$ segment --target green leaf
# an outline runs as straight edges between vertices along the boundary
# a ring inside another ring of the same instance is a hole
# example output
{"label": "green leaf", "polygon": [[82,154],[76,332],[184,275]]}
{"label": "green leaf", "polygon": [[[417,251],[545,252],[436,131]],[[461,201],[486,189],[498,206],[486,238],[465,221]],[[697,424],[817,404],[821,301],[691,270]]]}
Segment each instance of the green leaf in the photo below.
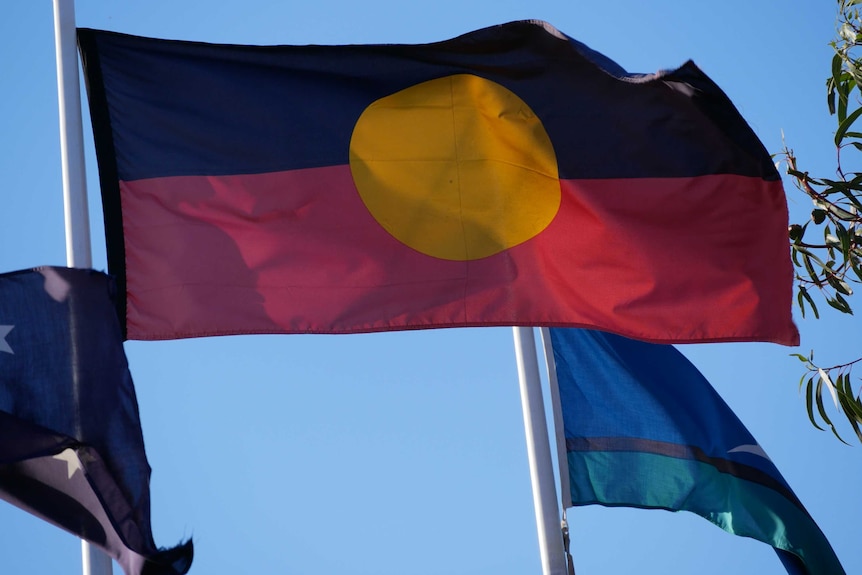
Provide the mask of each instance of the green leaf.
{"label": "green leaf", "polygon": [[843,382],[840,382],[839,389],[841,392],[847,403],[847,409],[862,423],[862,403],[858,398],[854,396],[850,380],[850,372],[843,374]]}
{"label": "green leaf", "polygon": [[844,393],[843,395],[847,405],[844,411],[848,411],[862,424],[862,401],[857,397],[853,396],[852,388],[849,381],[849,373],[846,375]]}
{"label": "green leaf", "polygon": [[832,78],[835,82],[839,81],[842,70],[842,58],[837,52],[832,59]]}
{"label": "green leaf", "polygon": [[853,312],[850,305],[842,295],[841,293],[836,293],[835,296],[836,301],[845,309],[844,313],[848,314],[853,315]]}
{"label": "green leaf", "polygon": [[859,426],[859,420],[855,412],[855,405],[852,396],[852,392],[849,387],[849,375],[844,374],[844,382],[841,376],[839,376],[837,384],[841,392],[839,396],[841,404],[841,408],[851,426],[856,434],[858,439],[862,442],[862,431]]}
{"label": "green leaf", "polygon": [[836,146],[840,146],[844,138],[845,134],[861,114],[862,116],[862,106],[853,111],[845,120],[841,121],[835,135],[834,141]]}
{"label": "green leaf", "polygon": [[[859,86],[862,82],[862,75],[860,75],[859,69],[852,60],[849,59],[845,61],[845,65],[848,73],[852,76],[854,85]],[[850,88],[847,92],[848,95],[851,90],[853,86],[850,86]]]}
{"label": "green leaf", "polygon": [[804,384],[807,374],[808,375],[807,371],[806,373],[803,373],[798,386],[799,391],[801,394],[802,388],[802,387]]}
{"label": "green leaf", "polygon": [[835,231],[839,241],[843,257],[845,261],[849,256],[851,240],[846,228],[842,222],[835,222]]}
{"label": "green leaf", "polygon": [[850,212],[840,207],[837,203],[831,202],[827,202],[825,205],[826,209],[840,219],[846,221],[853,221],[859,219],[857,215]]}
{"label": "green leaf", "polygon": [[821,287],[822,283],[821,279],[815,271],[811,262],[812,257],[810,254],[803,252],[803,262],[804,266],[810,277],[812,282],[819,287]]}
{"label": "green leaf", "polygon": [[795,246],[795,249],[800,253],[811,258],[815,262],[821,267],[825,267],[825,265],[821,259],[815,254],[810,251],[807,247],[803,246]]}
{"label": "green leaf", "polygon": [[817,308],[811,296],[808,292],[803,286],[799,286],[799,295],[803,297],[807,301],[811,308],[814,314],[816,319],[819,319],[819,313]]}
{"label": "green leaf", "polygon": [[[828,79],[827,83],[828,101],[827,99],[830,115],[834,115],[836,113],[835,104],[835,89],[838,84],[840,84],[840,79],[842,72],[842,58],[837,52],[832,59],[832,77]],[[846,99],[842,99],[845,103],[842,107],[842,113],[846,116]],[[839,116],[839,122],[844,120],[844,117]]]}
{"label": "green leaf", "polygon": [[814,427],[822,431],[825,431],[825,429],[819,426],[814,416],[813,399],[815,393],[813,388],[813,377],[808,379],[806,387],[806,407],[807,411],[810,421]]}
{"label": "green leaf", "polygon": [[859,261],[858,257],[851,255],[848,259],[849,263],[850,261],[851,268],[854,272],[861,283],[862,281],[862,267],[860,267]]}
{"label": "green leaf", "polygon": [[[841,186],[837,186],[837,189],[852,203],[854,207],[862,209],[862,203],[854,192],[855,191],[862,191],[862,186],[858,180],[861,180],[858,175],[854,180]],[[857,142],[853,142],[854,146],[862,152],[862,143]]]}
{"label": "green leaf", "polygon": [[826,300],[829,305],[840,312],[852,315],[853,314],[852,310],[840,294],[836,293],[834,298],[827,297]]}
{"label": "green leaf", "polygon": [[832,423],[827,414],[823,405],[822,396],[822,389],[823,379],[817,384],[815,396],[816,404],[820,415],[823,420],[830,428],[838,440],[846,444],[848,443],[843,440]]}
{"label": "green leaf", "polygon": [[786,173],[791,176],[802,182],[809,183],[816,186],[820,186],[825,185],[823,181],[811,177],[808,172],[803,172],[787,167]]}
{"label": "green leaf", "polygon": [[804,303],[805,301],[801,290],[803,286],[799,286],[800,290],[797,295],[797,303],[801,313],[803,320],[805,317],[805,307]]}
{"label": "green leaf", "polygon": [[826,424],[832,427],[833,425],[826,412],[823,400],[823,381],[819,381],[816,386],[815,396],[815,400],[819,416]]}

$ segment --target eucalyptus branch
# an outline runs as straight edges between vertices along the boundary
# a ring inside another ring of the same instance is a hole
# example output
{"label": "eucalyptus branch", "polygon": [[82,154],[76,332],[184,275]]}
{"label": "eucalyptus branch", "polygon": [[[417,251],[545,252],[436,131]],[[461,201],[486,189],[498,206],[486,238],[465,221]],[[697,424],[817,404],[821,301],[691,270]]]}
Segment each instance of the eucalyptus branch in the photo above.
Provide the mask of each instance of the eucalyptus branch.
{"label": "eucalyptus branch", "polygon": [[[829,113],[836,116],[837,124],[833,143],[835,147],[835,175],[831,178],[816,178],[800,170],[794,152],[785,144],[782,151],[788,174],[798,189],[814,203],[808,222],[792,224],[788,230],[797,291],[797,304],[804,318],[807,306],[819,319],[819,312],[809,289],[815,287],[830,306],[844,313],[853,314],[848,299],[853,293],[849,283],[862,284],[862,173],[845,171],[846,162],[859,157],[846,155],[854,151],[862,153],[862,128],[855,126],[862,115],[862,61],[852,57],[855,49],[862,46],[862,22],[857,6],[862,4],[862,0],[837,0],[838,12],[835,37],[831,45],[835,51],[826,84]],[[851,373],[862,358],[826,367],[816,364],[813,351],[807,356],[793,353],[806,367],[798,386],[805,391],[807,411],[812,424],[820,430],[823,422],[844,443],[824,406],[824,394],[831,396],[836,409],[844,414],[858,439],[862,443],[862,391],[851,386]],[[814,229],[822,232],[823,242],[809,239]]]}
{"label": "eucalyptus branch", "polygon": [[852,366],[862,361],[862,357],[849,362],[829,367],[820,367],[813,362],[813,350],[808,357],[798,354],[791,354],[805,364],[806,370],[799,382],[800,391],[805,387],[806,402],[810,421],[817,429],[825,429],[819,425],[815,413],[815,406],[820,419],[825,423],[840,441],[847,443],[841,436],[829,417],[824,405],[823,398],[824,386],[828,391],[837,409],[843,412],[860,442],[862,442],[862,401],[859,390],[854,394],[850,381]]}

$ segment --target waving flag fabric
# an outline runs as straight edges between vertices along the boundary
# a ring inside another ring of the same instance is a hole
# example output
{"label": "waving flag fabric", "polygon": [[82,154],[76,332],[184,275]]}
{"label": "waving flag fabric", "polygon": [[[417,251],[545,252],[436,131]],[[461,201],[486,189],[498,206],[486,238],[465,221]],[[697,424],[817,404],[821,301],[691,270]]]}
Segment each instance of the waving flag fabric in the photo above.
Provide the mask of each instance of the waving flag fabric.
{"label": "waving flag fabric", "polygon": [[135,394],[122,345],[120,328],[111,296],[113,285],[106,275],[91,271],[47,267],[0,275],[0,498],[103,548],[121,565],[127,575],[174,575],[186,573],[192,561],[192,541],[166,551],[155,548],[150,525],[149,481],[150,469],[146,459]]}
{"label": "waving flag fabric", "polygon": [[827,540],[760,445],[696,368],[672,346],[651,344],[590,330],[550,329],[563,418],[572,505],[596,504],[694,512],[733,534],[754,538],[774,547],[789,573],[813,575],[844,575],[844,570]]}
{"label": "waving flag fabric", "polygon": [[799,337],[791,319],[792,274],[787,245],[787,209],[780,179],[766,151],[723,92],[692,63],[652,75],[628,75],[612,62],[542,22],[524,21],[488,28],[442,42],[422,45],[305,46],[252,47],[158,40],[85,29],[79,31],[99,164],[111,273],[117,277],[126,298],[120,305],[129,339],[159,339],[241,333],[341,333],[456,326],[521,325],[596,327],[655,342],[757,340],[795,344]]}

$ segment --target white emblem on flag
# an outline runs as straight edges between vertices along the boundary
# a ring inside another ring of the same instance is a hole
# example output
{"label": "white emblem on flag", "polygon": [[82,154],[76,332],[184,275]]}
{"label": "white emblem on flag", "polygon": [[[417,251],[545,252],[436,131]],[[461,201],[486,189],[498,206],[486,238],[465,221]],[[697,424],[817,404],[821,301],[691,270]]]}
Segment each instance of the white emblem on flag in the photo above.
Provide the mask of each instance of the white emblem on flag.
{"label": "white emblem on flag", "polygon": [[72,448],[68,448],[63,451],[52,458],[63,461],[67,464],[67,470],[68,478],[71,479],[77,471],[82,469],[80,461],[76,452]]}
{"label": "white emblem on flag", "polygon": [[71,288],[68,282],[64,279],[52,268],[43,268],[39,270],[45,279],[44,288],[47,294],[56,301],[61,302],[65,301]]}
{"label": "white emblem on flag", "polygon": [[741,445],[729,450],[728,453],[741,452],[745,452],[757,455],[771,461],[769,457],[760,445],[756,444],[749,444],[747,445]]}
{"label": "white emblem on flag", "polygon": [[11,347],[8,343],[5,338],[8,334],[15,326],[9,325],[0,325],[0,352],[6,352],[4,353],[15,354]]}

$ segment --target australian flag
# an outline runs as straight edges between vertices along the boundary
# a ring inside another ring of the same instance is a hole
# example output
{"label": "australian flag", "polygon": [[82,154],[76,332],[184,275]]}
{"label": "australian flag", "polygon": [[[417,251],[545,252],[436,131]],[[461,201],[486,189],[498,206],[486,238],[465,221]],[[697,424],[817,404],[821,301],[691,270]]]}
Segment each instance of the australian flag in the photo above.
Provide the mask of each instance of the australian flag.
{"label": "australian flag", "polygon": [[193,552],[191,540],[170,550],[156,548],[151,531],[149,489],[150,468],[146,459],[136,397],[122,344],[120,328],[113,301],[113,283],[107,275],[88,270],[46,267],[0,275],[0,498],[5,500],[104,549],[129,575],[179,575],[188,572]]}

